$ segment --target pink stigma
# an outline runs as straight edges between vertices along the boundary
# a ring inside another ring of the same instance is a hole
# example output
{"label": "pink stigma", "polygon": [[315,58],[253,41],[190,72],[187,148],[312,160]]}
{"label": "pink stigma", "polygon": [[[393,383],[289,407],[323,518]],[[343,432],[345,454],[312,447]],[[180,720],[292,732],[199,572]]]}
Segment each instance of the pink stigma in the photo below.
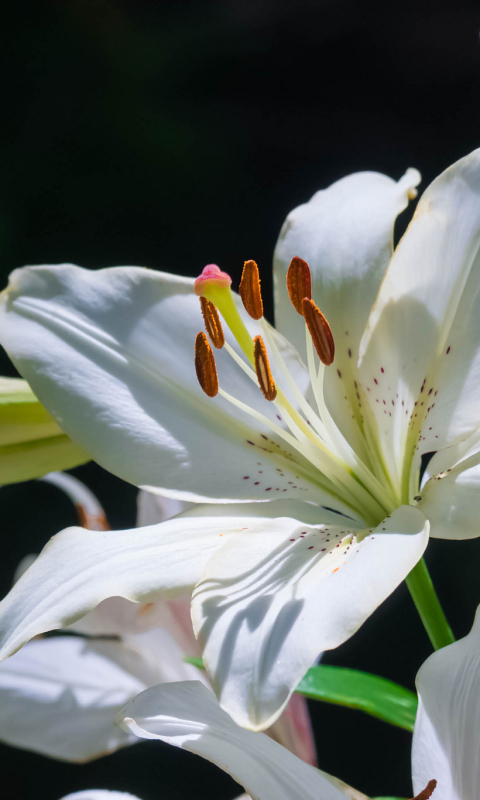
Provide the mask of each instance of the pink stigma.
{"label": "pink stigma", "polygon": [[229,287],[232,281],[229,275],[221,270],[216,264],[210,264],[205,266],[200,276],[195,281],[194,288],[197,295],[202,296],[207,285],[216,285],[222,287]]}

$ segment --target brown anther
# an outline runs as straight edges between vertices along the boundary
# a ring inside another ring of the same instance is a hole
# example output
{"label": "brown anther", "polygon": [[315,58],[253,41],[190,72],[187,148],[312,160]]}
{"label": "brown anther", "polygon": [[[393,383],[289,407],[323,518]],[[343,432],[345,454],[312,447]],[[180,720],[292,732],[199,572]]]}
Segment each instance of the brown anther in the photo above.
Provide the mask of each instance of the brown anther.
{"label": "brown anther", "polygon": [[197,377],[202,390],[211,398],[215,397],[218,393],[219,387],[214,355],[205,333],[201,332],[197,334],[195,344],[195,368]]}
{"label": "brown anther", "polygon": [[225,345],[225,338],[218,312],[214,304],[206,298],[202,296],[200,298],[201,309],[205,324],[206,330],[215,348],[220,349]]}
{"label": "brown anther", "polygon": [[333,336],[328,322],[323,314],[311,299],[304,298],[302,302],[303,306],[303,314],[317,353],[320,359],[324,365],[328,366],[333,362],[335,353],[335,348]]}
{"label": "brown anther", "polygon": [[308,263],[299,257],[295,257],[291,260],[287,275],[287,287],[289,296],[292,303],[299,314],[303,316],[303,298],[311,299],[312,295],[311,284],[311,273]]}
{"label": "brown anther", "polygon": [[244,261],[244,266],[241,280],[239,288],[239,293],[246,311],[253,319],[258,320],[262,318],[263,314],[263,303],[261,294],[259,273],[258,266],[254,260]]}
{"label": "brown anther", "polygon": [[437,780],[433,779],[428,782],[428,783],[425,789],[411,800],[429,800],[433,793],[437,785]]}
{"label": "brown anther", "polygon": [[272,401],[276,398],[277,390],[271,372],[265,345],[261,336],[256,336],[254,340],[254,349],[255,369],[260,388],[265,397],[268,401]]}

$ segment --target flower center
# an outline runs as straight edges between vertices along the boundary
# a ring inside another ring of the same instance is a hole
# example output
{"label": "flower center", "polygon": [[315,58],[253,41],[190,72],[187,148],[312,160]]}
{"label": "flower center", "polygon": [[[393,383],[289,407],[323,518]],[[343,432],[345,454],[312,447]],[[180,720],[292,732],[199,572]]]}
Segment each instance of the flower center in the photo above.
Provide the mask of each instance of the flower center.
{"label": "flower center", "polygon": [[[245,262],[239,293],[247,313],[260,324],[263,335],[251,336],[238,310],[231,288],[231,278],[214,265],[208,265],[195,283],[195,293],[199,295],[207,332],[216,349],[223,347],[251,379],[257,383],[266,401],[275,403],[282,426],[227,392],[219,385],[213,352],[204,333],[197,335],[195,354],[196,371],[201,387],[209,397],[214,397],[217,393],[241,410],[265,425],[309,461],[313,468],[312,475],[315,483],[346,504],[369,525],[377,524],[397,506],[385,475],[376,476],[351,447],[334,421],[325,402],[323,385],[325,372],[334,361],[335,347],[333,336],[327,320],[311,298],[311,277],[308,263],[297,257],[291,261],[287,276],[287,286],[292,305],[305,320],[308,370],[314,403],[309,402],[293,378],[280,352],[274,331],[264,318],[258,267],[254,261]],[[231,331],[245,358],[226,343],[217,310]],[[291,398],[287,397],[273,377],[266,346],[283,378],[285,387]]]}

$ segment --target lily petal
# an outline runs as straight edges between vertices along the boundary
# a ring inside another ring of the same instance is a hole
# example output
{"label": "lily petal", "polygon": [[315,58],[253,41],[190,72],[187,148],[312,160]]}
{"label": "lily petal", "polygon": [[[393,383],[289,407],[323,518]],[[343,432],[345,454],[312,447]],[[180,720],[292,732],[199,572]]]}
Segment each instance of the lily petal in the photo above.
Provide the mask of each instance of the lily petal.
{"label": "lily petal", "polygon": [[[436,538],[462,540],[480,537],[480,454],[476,453],[443,472],[436,473],[426,482],[417,498],[417,505],[429,520],[431,525],[431,536]],[[440,451],[440,456],[447,451]]]}
{"label": "lily petal", "polygon": [[[147,603],[182,594],[191,590],[201,577],[205,563],[215,550],[233,533],[237,533],[250,524],[251,519],[217,518],[192,518],[186,523],[180,517],[158,525],[122,531],[91,531],[81,528],[69,528],[53,537],[30,568],[23,575],[0,605],[0,659],[11,655],[28,640],[39,633],[64,627],[74,622],[107,598],[120,596],[132,600]],[[260,519],[256,524],[271,524]]]}
{"label": "lily petal", "polygon": [[[300,455],[292,454],[270,429],[221,397],[207,398],[198,385],[193,362],[195,335],[204,328],[198,298],[193,294],[193,280],[135,267],[91,271],[68,265],[25,268],[14,272],[0,304],[0,339],[20,372],[29,379],[35,392],[70,436],[88,450],[99,464],[128,481],[174,498],[197,501],[268,500],[277,489],[284,495],[332,505],[330,496],[322,498],[317,487],[308,478],[309,465]],[[265,401],[258,387],[224,349],[215,353],[221,387],[278,424],[274,405]],[[238,300],[240,311],[253,335],[261,332],[260,325],[249,318]],[[289,350],[297,371],[302,366],[297,354]],[[227,331],[227,339],[238,352],[238,346]]]}
{"label": "lily petal", "polygon": [[403,506],[377,527],[360,533],[345,526],[310,526],[292,519],[276,519],[261,531],[254,527],[231,539],[207,561],[202,579],[194,591],[192,601],[192,617],[197,637],[202,645],[204,662],[212,684],[222,706],[240,725],[256,730],[265,729],[276,720],[300,680],[322,650],[335,648],[351,636],[406,576],[420,558],[427,544],[429,525],[417,508]]}
{"label": "lily petal", "polygon": [[297,255],[309,263],[312,274],[312,295],[330,324],[335,342],[335,368],[325,371],[325,388],[327,401],[335,420],[356,450],[366,458],[356,419],[359,415],[355,383],[359,344],[369,314],[393,251],[393,230],[396,217],[416,194],[415,188],[421,179],[418,171],[410,168],[398,183],[383,174],[367,172],[353,174],[316,193],[309,202],[296,208],[288,215],[277,242],[274,259],[275,299],[275,316],[277,328],[292,341],[301,354],[305,354],[305,324],[290,303],[286,287],[286,274],[291,258]]}
{"label": "lily petal", "polygon": [[361,336],[384,274],[393,252],[393,228],[397,215],[405,209],[421,178],[417,170],[410,169],[398,183],[383,174],[372,172],[355,173],[336,182],[326,189],[319,191],[306,203],[297,207],[288,215],[280,233],[274,254],[275,310],[277,328],[293,342],[300,353],[304,352],[305,333],[303,320],[293,312],[286,286],[286,275],[291,259],[297,255],[309,263],[312,275],[312,295],[329,321],[336,343],[336,356],[343,348],[341,342],[357,351]]}
{"label": "lily petal", "polygon": [[[432,183],[422,196],[413,219],[391,262],[368,323],[360,350],[360,377],[376,418],[381,449],[392,478],[396,481],[401,479],[418,447],[417,457],[422,453],[436,451],[467,437],[479,427],[478,396],[480,385],[480,316],[478,312],[480,285],[480,150],[476,150],[449,168]],[[405,448],[407,453],[407,463],[402,463]]]}
{"label": "lily petal", "polygon": [[466,800],[480,795],[480,765],[479,752],[480,730],[480,614],[478,610],[471,633],[463,639],[438,651],[428,658],[419,671],[417,678],[419,702],[412,747],[412,761],[414,792],[419,793],[432,778],[437,780],[435,795],[436,800]]}
{"label": "lily petal", "polygon": [[100,756],[135,741],[114,725],[115,715],[122,706],[147,685],[132,674],[137,660],[134,653],[128,654],[120,644],[112,642],[88,643],[79,637],[60,637],[32,642],[19,653],[0,665],[0,741],[62,760],[84,762]]}
{"label": "lily petal", "polygon": [[119,716],[120,724],[127,730],[142,738],[158,739],[202,756],[216,764],[241,784],[254,800],[343,800],[344,795],[327,780],[320,772],[305,763],[265,735],[252,733],[241,728],[220,708],[213,694],[198,682],[185,682],[171,685],[166,688],[159,686],[143,692],[127,705]]}

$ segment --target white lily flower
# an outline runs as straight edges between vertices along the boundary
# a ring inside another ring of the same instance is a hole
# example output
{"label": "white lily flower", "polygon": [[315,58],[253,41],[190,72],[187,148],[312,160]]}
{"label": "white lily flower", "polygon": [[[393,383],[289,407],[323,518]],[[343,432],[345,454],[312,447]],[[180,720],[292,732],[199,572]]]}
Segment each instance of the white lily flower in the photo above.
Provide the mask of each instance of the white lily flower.
{"label": "white lily flower", "polygon": [[[0,664],[0,741],[66,761],[85,762],[139,741],[114,724],[115,716],[125,703],[143,690],[156,684],[197,679],[208,685],[207,675],[185,661],[185,655],[200,655],[190,616],[190,597],[186,596],[156,603],[137,604],[116,596],[106,599],[90,613],[64,631],[62,636],[34,640],[10,659]],[[268,733],[308,763],[316,763],[315,748],[306,702],[303,697],[295,694],[282,715]],[[97,499],[85,485],[71,475],[54,473],[44,479],[66,493],[75,505],[79,518],[95,530],[108,530],[105,514]],[[148,513],[158,519],[167,519],[177,502],[155,496],[155,505],[150,504]],[[146,505],[142,498],[139,503],[139,517],[145,517]],[[96,638],[80,638],[71,632]]]}
{"label": "white lily flower", "polygon": [[[449,168],[425,191],[409,229],[392,258],[394,219],[414,193],[420,176],[412,169],[397,183],[373,172],[353,175],[320,192],[288,217],[277,245],[275,270],[277,334],[262,318],[252,320],[228,288],[229,279],[216,268],[207,269],[196,289],[217,305],[227,325],[225,346],[213,355],[205,335],[197,338],[197,373],[208,396],[200,390],[192,365],[192,346],[202,322],[192,280],[132,267],[92,272],[68,265],[35,267],[14,271],[0,311],[0,338],[16,366],[63,428],[104,466],[129,481],[174,499],[221,504],[192,511],[160,525],[112,534],[70,531],[58,534],[1,606],[1,656],[9,655],[33,635],[79,618],[108,596],[119,595],[142,603],[193,591],[192,614],[209,676],[223,707],[243,725],[262,730],[277,718],[298,681],[320,652],[343,643],[408,574],[423,555],[431,525],[432,535],[460,538],[475,534],[478,504],[476,461],[480,461],[480,412],[476,401],[480,372],[478,289],[480,154],[479,150]],[[261,317],[256,265],[249,261],[242,294],[249,312]],[[418,478],[421,454],[434,450],[443,453],[442,471],[419,489]],[[208,331],[219,346],[222,339],[215,310],[202,299]],[[306,314],[307,327],[290,303],[284,279],[291,259],[290,300]],[[330,324],[309,298],[309,269],[297,255],[310,261],[313,298],[320,302]],[[283,334],[290,336],[306,355],[307,367]],[[326,364],[336,357],[333,367],[316,362],[314,346]],[[471,449],[464,459],[462,442]]]}

